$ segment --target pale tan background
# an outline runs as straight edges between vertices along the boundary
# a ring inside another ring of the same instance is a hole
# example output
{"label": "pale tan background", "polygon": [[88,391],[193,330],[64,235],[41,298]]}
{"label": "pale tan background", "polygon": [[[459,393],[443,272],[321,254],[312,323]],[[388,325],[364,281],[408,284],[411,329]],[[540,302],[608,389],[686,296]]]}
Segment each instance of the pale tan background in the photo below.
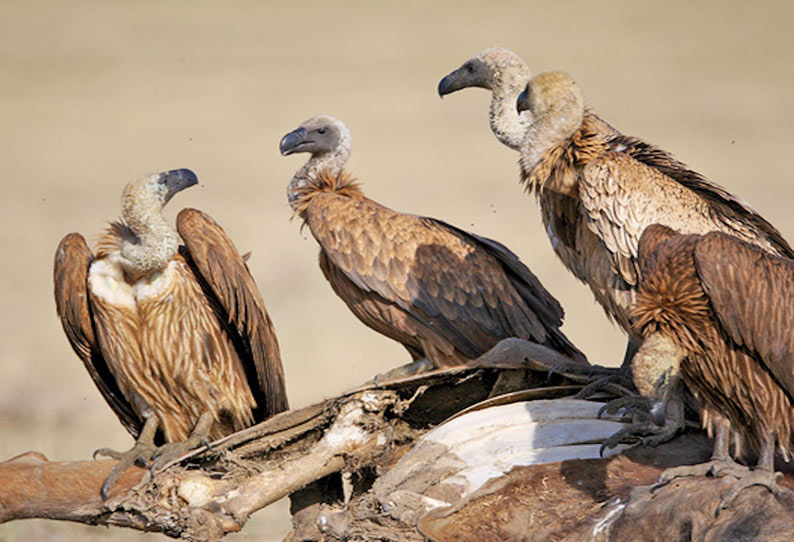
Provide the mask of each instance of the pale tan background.
{"label": "pale tan background", "polygon": [[[198,206],[220,221],[242,251],[253,250],[251,265],[279,334],[292,406],[299,407],[339,392],[409,359],[404,350],[359,324],[327,286],[317,266],[315,241],[290,221],[284,187],[304,158],[279,156],[279,137],[316,112],[344,118],[356,139],[350,167],[373,198],[396,209],[434,216],[504,242],[522,257],[567,308],[566,333],[596,362],[618,364],[624,349],[624,336],[608,323],[585,287],[575,282],[554,257],[534,203],[517,185],[516,155],[496,142],[487,127],[487,93],[473,89],[439,100],[435,90],[438,79],[483,48],[499,44],[521,54],[535,71],[565,69],[579,80],[591,105],[616,127],[660,145],[746,199],[793,240],[791,160],[794,143],[793,11],[789,3],[687,2],[522,2],[262,2],[141,2],[112,5],[106,2],[3,2],[0,6],[0,262],[0,460],[34,448],[55,459],[86,458],[99,446],[128,447],[131,440],[108,409],[68,345],[54,313],[51,278],[53,251],[62,235],[79,230],[93,242],[106,221],[118,216],[119,193],[127,180],[143,172],[189,166],[198,173],[202,186],[179,195],[169,206],[169,217],[185,206]],[[0,526],[0,540],[78,540],[163,538],[125,531],[32,521]],[[231,539],[278,540],[289,526],[284,502],[256,515],[243,534]]]}

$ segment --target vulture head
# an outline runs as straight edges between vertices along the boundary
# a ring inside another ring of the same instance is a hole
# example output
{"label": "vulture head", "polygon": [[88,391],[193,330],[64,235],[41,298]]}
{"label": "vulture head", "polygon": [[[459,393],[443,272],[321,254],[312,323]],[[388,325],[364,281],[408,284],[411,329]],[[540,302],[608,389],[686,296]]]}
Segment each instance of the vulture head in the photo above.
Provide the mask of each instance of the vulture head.
{"label": "vulture head", "polygon": [[[516,107],[518,112],[530,111],[534,117],[539,117],[559,113],[575,112],[579,110],[583,113],[585,104],[583,95],[580,88],[571,76],[563,72],[545,72],[532,78],[517,99]],[[581,112],[577,124],[581,123]]]}
{"label": "vulture head", "polygon": [[482,51],[446,76],[439,82],[438,91],[440,97],[468,87],[479,87],[494,91],[500,90],[504,86],[514,83],[520,86],[525,85],[530,76],[530,70],[523,60],[509,50],[499,47],[493,47]]}
{"label": "vulture head", "polygon": [[145,208],[154,208],[158,213],[175,194],[198,183],[197,176],[192,170],[182,168],[159,173],[146,174],[130,182],[126,185],[122,195],[122,213],[128,210],[134,214],[135,210]]}
{"label": "vulture head", "polygon": [[161,213],[163,208],[175,194],[198,183],[197,175],[189,169],[176,169],[165,172],[144,175],[128,183],[122,194],[122,217],[126,226],[129,230],[129,235],[123,236],[121,251],[122,261],[126,271],[133,276],[138,276],[160,269],[168,263],[178,249],[179,241],[178,235],[172,226],[166,222]]}
{"label": "vulture head", "polygon": [[521,157],[520,161],[523,172],[530,172],[548,150],[572,136],[581,125],[585,110],[585,101],[581,90],[572,77],[562,72],[545,72],[534,77],[528,82],[523,92],[518,97],[515,105],[517,112],[530,111],[532,118],[521,145]]}
{"label": "vulture head", "polygon": [[438,85],[438,92],[441,97],[461,89],[472,87],[478,87],[490,90],[492,94],[489,110],[489,122],[491,130],[500,142],[514,150],[520,150],[529,122],[525,115],[516,112],[515,107],[516,97],[525,87],[530,78],[530,70],[524,61],[511,51],[497,47],[493,47],[483,51],[443,78]]}
{"label": "vulture head", "polygon": [[311,158],[296,173],[291,180],[287,189],[288,200],[291,206],[295,209],[303,188],[309,185],[321,171],[326,173],[332,177],[338,175],[342,170],[349,157],[352,150],[352,136],[350,131],[342,121],[329,115],[318,115],[304,122],[296,129],[288,133],[281,139],[280,146],[281,154],[285,156],[297,153],[311,153]]}
{"label": "vulture head", "polygon": [[345,145],[349,152],[352,139],[349,129],[340,119],[327,115],[318,115],[304,122],[296,129],[283,136],[280,143],[281,154],[285,156],[296,153],[309,153],[316,156],[332,153]]}

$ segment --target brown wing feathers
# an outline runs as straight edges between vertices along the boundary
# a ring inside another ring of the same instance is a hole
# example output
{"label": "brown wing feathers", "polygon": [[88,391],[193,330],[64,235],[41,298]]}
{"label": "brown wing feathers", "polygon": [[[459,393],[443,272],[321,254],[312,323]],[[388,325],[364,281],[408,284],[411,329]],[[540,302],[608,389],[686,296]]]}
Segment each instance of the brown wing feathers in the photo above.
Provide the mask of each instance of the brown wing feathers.
{"label": "brown wing feathers", "polygon": [[264,303],[245,263],[231,240],[214,220],[203,212],[193,209],[183,209],[177,217],[177,229],[188,251],[181,251],[209,298],[214,301],[220,320],[226,323],[248,377],[249,384],[257,404],[255,418],[258,422],[288,408],[283,371],[281,364],[279,347],[272,324],[265,309]]}
{"label": "brown wing feathers", "polygon": [[673,179],[683,186],[691,190],[710,203],[716,219],[723,221],[727,225],[743,221],[751,223],[758,231],[762,232],[779,253],[789,258],[794,258],[794,251],[776,228],[749,206],[746,202],[727,191],[726,189],[692,170],[669,153],[635,137],[620,135],[609,141],[609,148],[620,149],[633,158],[657,170]]}
{"label": "brown wing feathers", "polygon": [[768,370],[790,397],[794,399],[794,335],[791,331],[791,326],[794,321],[794,262],[768,253],[759,248],[725,234],[715,232],[704,236],[695,249],[695,263],[702,285],[721,324],[735,343],[757,354]]}
{"label": "brown wing feathers", "polygon": [[[548,345],[580,359],[585,359],[558,329],[561,324],[562,308],[514,254],[497,242],[473,235],[433,219],[398,213],[369,200],[357,188],[353,197],[332,190],[341,182],[319,179],[312,195],[305,191],[306,201],[300,211],[323,250],[322,265],[335,290],[367,325],[382,332],[384,323],[375,321],[381,317],[386,305],[397,305],[407,315],[393,324],[406,328],[385,333],[409,346],[403,338],[411,336],[414,349],[421,334],[451,343],[462,358],[475,359],[503,337],[518,336]],[[359,294],[351,295],[347,281],[365,293],[374,308],[365,309]],[[334,272],[327,266],[335,266],[345,278]]]}
{"label": "brown wing feathers", "polygon": [[94,257],[81,234],[71,233],[64,237],[56,250],[54,270],[54,277],[56,309],[67,337],[73,349],[83,362],[91,377],[100,392],[126,429],[137,439],[143,424],[121,392],[98,346],[88,297],[87,284],[88,269]]}

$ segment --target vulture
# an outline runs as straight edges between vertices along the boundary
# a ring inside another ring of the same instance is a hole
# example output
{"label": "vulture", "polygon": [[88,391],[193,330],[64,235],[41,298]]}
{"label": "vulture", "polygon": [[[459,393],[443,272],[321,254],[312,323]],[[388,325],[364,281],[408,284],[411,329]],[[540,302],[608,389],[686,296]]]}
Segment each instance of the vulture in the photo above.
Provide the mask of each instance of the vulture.
{"label": "vulture", "polygon": [[477,358],[504,338],[517,337],[548,347],[586,365],[586,358],[561,332],[563,310],[557,301],[515,254],[499,243],[462,230],[438,220],[394,211],[367,198],[358,183],[342,169],[351,153],[352,135],[343,122],[331,116],[319,115],[308,120],[281,139],[281,154],[310,153],[311,157],[292,178],[288,187],[288,199],[295,216],[299,216],[320,245],[319,266],[334,291],[366,326],[404,345],[415,362],[412,371],[430,366],[436,368],[463,365]]}
{"label": "vulture", "polygon": [[[443,78],[438,85],[438,92],[441,97],[465,88],[478,87],[490,90],[492,94],[489,111],[490,128],[499,141],[515,151],[521,151],[523,141],[531,124],[531,118],[515,109],[517,98],[525,88],[531,77],[529,68],[523,60],[511,51],[495,46],[483,51]],[[588,282],[582,268],[582,258],[576,244],[596,244],[597,240],[588,229],[578,208],[578,202],[571,196],[552,191],[537,192],[544,227],[551,240],[553,250],[567,268],[581,281]],[[618,134],[612,127],[594,115],[586,113],[586,122],[599,132]],[[619,324],[625,320],[624,330],[631,328],[627,319],[618,319]],[[613,317],[608,310],[607,315]]]}
{"label": "vulture", "polygon": [[[101,488],[104,496],[122,473],[137,460],[153,466],[164,463],[203,442],[240,430],[288,408],[278,343],[259,291],[244,261],[223,229],[205,213],[191,208],[180,211],[175,230],[162,215],[161,210],[175,194],[199,182],[191,170],[181,169],[141,176],[126,185],[121,200],[121,221],[112,222],[99,240],[95,255],[79,232],[66,235],[60,243],[55,254],[54,279],[57,312],[71,346],[84,363],[94,383],[128,432],[138,441],[126,454],[103,449],[96,452],[121,459]],[[165,444],[156,450],[155,442]]]}
{"label": "vulture", "polygon": [[[540,197],[546,192],[555,192],[571,198],[577,205],[577,212],[588,231],[587,236],[574,237],[574,246],[580,257],[580,270],[604,309],[630,334],[634,346],[639,346],[639,338],[632,328],[630,313],[635,302],[640,273],[638,259],[639,239],[646,227],[659,223],[686,234],[704,234],[714,231],[721,231],[758,246],[769,253],[791,258],[794,252],[778,230],[740,199],[679,162],[668,153],[636,138],[595,129],[589,122],[581,89],[570,76],[561,72],[548,72],[533,77],[517,101],[517,110],[531,112],[532,122],[525,135],[520,161],[523,182]],[[672,401],[678,410],[659,433],[661,440],[674,435],[683,420],[681,401]],[[644,369],[633,379],[639,390],[652,384],[640,383],[637,377],[657,380],[665,375]],[[631,364],[630,354],[623,364],[627,372],[638,364]]]}
{"label": "vulture", "polygon": [[635,330],[644,340],[634,359],[647,358],[647,364],[674,367],[674,372],[703,403],[705,409],[725,417],[750,449],[759,455],[757,469],[748,472],[731,461],[725,437],[716,439],[712,461],[698,468],[674,469],[673,474],[704,474],[710,470],[719,474],[733,474],[741,479],[725,500],[730,500],[742,487],[763,484],[776,493],[773,461],[776,448],[787,458],[792,454],[794,421],[794,329],[794,262],[724,232],[683,235],[666,226],[656,224],[647,227],[640,238],[638,257],[641,278],[631,312]]}
{"label": "vulture", "polygon": [[[608,316],[627,332],[629,339],[623,370],[629,372],[631,358],[642,340],[632,329],[630,313],[637,289],[637,243],[644,228],[653,223],[663,223],[685,233],[706,233],[713,230],[724,231],[758,245],[772,253],[790,257],[794,254],[779,232],[744,202],[675,159],[672,155],[639,139],[624,135],[586,108],[579,88],[569,76],[559,73],[541,74],[531,81],[528,67],[517,55],[504,49],[494,48],[482,52],[442,79],[438,88],[440,96],[471,86],[492,89],[490,127],[500,141],[521,153],[522,181],[530,192],[534,191],[541,210],[543,222],[557,256],[576,277],[589,285],[596,299]],[[506,105],[509,99],[517,108],[510,111]],[[668,427],[664,434],[673,435],[675,428]],[[655,380],[663,375],[647,375]],[[523,84],[525,92],[515,90]]]}
{"label": "vulture", "polygon": [[561,72],[548,72],[534,77],[518,100],[517,109],[531,111],[533,119],[525,135],[520,161],[523,181],[541,199],[546,191],[569,196],[581,223],[586,226],[590,235],[560,236],[562,242],[574,241],[572,247],[581,257],[579,270],[608,314],[633,336],[629,315],[638,283],[637,244],[644,229],[654,223],[666,225],[684,233],[704,233],[722,231],[757,245],[774,254],[794,258],[794,252],[779,231],[743,201],[678,161],[668,153],[639,139],[602,129],[604,122],[593,122],[591,113],[587,112],[581,90],[571,77]]}
{"label": "vulture", "polygon": [[530,70],[520,57],[504,48],[486,49],[443,78],[437,88],[441,96],[469,87],[481,87],[491,90],[490,125],[497,138],[508,147],[521,152],[521,179],[528,191],[535,192],[553,248],[564,264],[576,277],[589,285],[608,316],[629,334],[632,343],[627,361],[641,340],[633,332],[628,310],[632,303],[637,283],[636,246],[643,228],[652,223],[666,223],[680,230],[693,233],[720,230],[737,235],[774,253],[791,257],[794,253],[778,231],[744,202],[675,159],[672,155],[637,138],[623,135],[587,108],[579,88],[570,77],[559,72],[542,73],[530,82]]}

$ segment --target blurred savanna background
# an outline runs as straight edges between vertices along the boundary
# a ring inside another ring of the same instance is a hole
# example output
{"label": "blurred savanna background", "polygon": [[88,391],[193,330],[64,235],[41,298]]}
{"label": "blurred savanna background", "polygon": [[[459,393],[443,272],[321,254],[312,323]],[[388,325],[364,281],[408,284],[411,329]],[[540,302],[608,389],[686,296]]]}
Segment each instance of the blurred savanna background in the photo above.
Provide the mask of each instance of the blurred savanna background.
{"label": "blurred savanna background", "polygon": [[[349,167],[373,199],[399,210],[437,217],[505,243],[527,263],[566,308],[565,332],[594,362],[615,365],[621,361],[626,341],[595,304],[588,289],[574,280],[553,255],[534,201],[518,185],[517,155],[495,141],[487,125],[488,93],[478,89],[456,93],[441,101],[435,91],[440,78],[485,47],[500,45],[521,54],[536,74],[553,68],[570,72],[581,84],[590,105],[617,128],[653,142],[739,195],[794,241],[790,155],[794,149],[794,5],[787,2],[450,2],[248,2],[171,1],[159,2],[63,2],[7,1],[0,3],[0,232],[0,308],[0,460],[34,449],[53,459],[87,459],[97,447],[128,448],[132,441],[103,400],[69,346],[56,317],[52,292],[52,260],[60,237],[77,230],[93,242],[108,220],[119,217],[119,195],[126,182],[141,173],[188,166],[198,174],[201,185],[178,195],[166,208],[169,218],[188,205],[207,211],[226,229],[242,252],[253,251],[249,264],[278,332],[292,407],[300,407],[338,393],[410,359],[405,350],[360,324],[329,288],[317,266],[317,243],[290,218],[285,187],[306,156],[282,158],[277,149],[281,136],[315,113],[329,113],[347,122],[356,141]],[[26,521],[0,526],[0,540],[155,540],[163,536],[42,521]],[[280,540],[290,526],[284,501],[255,515],[244,532],[229,539]]]}

